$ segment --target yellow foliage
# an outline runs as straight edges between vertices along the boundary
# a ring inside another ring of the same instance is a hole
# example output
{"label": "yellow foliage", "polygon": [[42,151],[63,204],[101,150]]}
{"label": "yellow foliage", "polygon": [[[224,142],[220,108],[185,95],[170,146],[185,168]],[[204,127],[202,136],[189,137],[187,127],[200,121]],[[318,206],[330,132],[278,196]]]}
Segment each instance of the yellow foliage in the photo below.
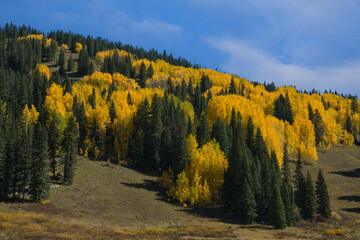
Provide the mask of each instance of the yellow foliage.
{"label": "yellow foliage", "polygon": [[65,50],[69,50],[69,48],[66,44],[62,44],[60,47],[60,48]]}
{"label": "yellow foliage", "polygon": [[37,123],[39,116],[39,112],[37,112],[36,108],[32,105],[30,109],[29,110],[28,105],[25,105],[25,106],[22,112],[21,121],[24,126],[27,125],[30,121],[33,126]]}
{"label": "yellow foliage", "polygon": [[83,48],[82,44],[80,43],[76,43],[76,47],[75,50],[76,52],[80,52]]}
{"label": "yellow foliage", "polygon": [[34,34],[30,34],[30,35],[25,36],[27,37],[18,37],[18,40],[25,40],[34,39],[42,41],[43,40],[45,36],[41,34],[36,34],[38,35]]}
{"label": "yellow foliage", "polygon": [[51,74],[49,68],[45,65],[41,64],[37,64],[35,68],[34,68],[32,73],[34,78],[37,71],[39,72],[41,76],[47,76],[45,77],[49,80],[51,76]]}
{"label": "yellow foliage", "polygon": [[344,235],[344,230],[342,229],[326,229],[325,232],[326,234],[331,235],[335,235],[339,236]]}
{"label": "yellow foliage", "polygon": [[344,132],[343,130],[343,144],[348,145],[354,145],[354,139],[353,135],[349,133],[345,130]]}
{"label": "yellow foliage", "polygon": [[181,204],[188,203],[191,205],[195,205],[205,207],[213,206],[219,202],[221,197],[221,191],[223,183],[224,173],[228,167],[228,163],[223,152],[221,151],[218,143],[214,142],[210,142],[206,144],[199,149],[197,149],[198,144],[197,143],[194,136],[190,135],[187,140],[188,146],[188,151],[190,158],[190,164],[187,164],[184,170],[178,174],[175,186],[172,184],[167,194],[181,203]]}
{"label": "yellow foliage", "polygon": [[129,53],[123,50],[115,49],[111,49],[113,50],[101,51],[100,51],[96,54],[95,59],[97,61],[103,63],[105,58],[108,57],[112,58],[115,52],[116,51],[119,55],[121,60],[125,58],[126,56],[130,56],[132,59],[132,55]]}

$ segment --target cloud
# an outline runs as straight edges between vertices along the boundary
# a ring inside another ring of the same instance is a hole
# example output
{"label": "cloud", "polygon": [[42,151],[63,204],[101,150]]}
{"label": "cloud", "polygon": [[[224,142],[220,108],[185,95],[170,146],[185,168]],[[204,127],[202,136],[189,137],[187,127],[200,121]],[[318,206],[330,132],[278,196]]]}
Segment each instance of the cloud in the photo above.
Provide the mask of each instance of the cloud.
{"label": "cloud", "polygon": [[89,12],[88,20],[95,24],[100,22],[103,26],[102,27],[107,30],[109,36],[126,36],[130,37],[141,36],[150,36],[157,39],[168,40],[173,39],[178,37],[182,34],[183,28],[176,24],[172,24],[168,22],[152,18],[146,17],[141,18],[141,17],[130,14],[125,11],[120,10],[112,1],[93,1],[88,4]]}
{"label": "cloud", "polygon": [[276,85],[295,85],[297,88],[310,90],[313,88],[321,90],[328,89],[336,90],[339,92],[355,94],[360,93],[360,83],[359,79],[360,73],[360,61],[354,62],[350,64],[335,67],[331,66],[326,66],[310,68],[297,64],[285,64],[278,60],[277,57],[272,55],[267,52],[258,49],[243,41],[236,40],[229,38],[221,38],[211,37],[204,40],[218,50],[227,54],[227,58],[222,65],[222,69],[230,73],[234,73],[247,78],[253,81],[264,82],[275,82]]}

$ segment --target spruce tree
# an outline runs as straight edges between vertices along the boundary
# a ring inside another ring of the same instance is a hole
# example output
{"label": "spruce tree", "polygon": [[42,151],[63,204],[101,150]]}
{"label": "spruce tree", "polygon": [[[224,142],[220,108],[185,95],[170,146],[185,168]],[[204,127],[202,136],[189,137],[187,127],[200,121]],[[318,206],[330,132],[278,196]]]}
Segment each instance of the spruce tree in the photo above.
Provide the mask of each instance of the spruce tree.
{"label": "spruce tree", "polygon": [[218,117],[216,121],[213,125],[212,129],[211,138],[215,138],[218,143],[219,143],[220,147],[220,149],[224,152],[227,157],[229,153],[229,151],[230,145],[228,137],[225,123]]}
{"label": "spruce tree", "polygon": [[271,223],[275,228],[280,229],[285,228],[286,226],[286,219],[284,207],[282,198],[280,194],[280,191],[277,184],[273,184],[272,193],[272,195],[269,206],[269,214]]}
{"label": "spruce tree", "polygon": [[145,125],[144,144],[144,154],[145,160],[149,166],[156,170],[159,168],[160,160],[160,153],[161,135],[162,131],[161,112],[161,103],[160,98],[156,93],[152,100],[151,108],[147,124]]}
{"label": "spruce tree", "polygon": [[42,125],[38,123],[35,127],[34,138],[34,147],[33,160],[31,166],[31,173],[30,192],[32,200],[36,201],[45,200],[49,198],[49,184],[48,167],[47,163],[48,159],[47,138],[45,129]]}
{"label": "spruce tree", "polygon": [[301,155],[300,150],[298,150],[296,167],[295,172],[294,181],[295,179],[295,203],[300,210],[305,208],[305,190],[306,186],[305,177],[303,174],[302,169]]}
{"label": "spruce tree", "polygon": [[316,185],[316,191],[317,213],[321,215],[324,218],[331,218],[330,199],[328,194],[327,185],[321,170],[320,168],[319,171],[317,178]]}
{"label": "spruce tree", "polygon": [[229,88],[229,94],[237,94],[237,91],[236,86],[234,80],[234,79],[232,76]]}
{"label": "spruce tree", "polygon": [[324,124],[321,116],[318,110],[316,108],[314,116],[314,122],[315,140],[317,145],[319,145],[322,141],[323,143],[324,137]]}
{"label": "spruce tree", "polygon": [[307,220],[311,220],[311,221],[315,219],[316,207],[316,198],[313,183],[309,172],[308,171],[305,183],[305,192],[303,193],[305,197],[304,205],[303,209],[299,209],[301,210],[300,212],[303,218]]}
{"label": "spruce tree", "polygon": [[199,147],[201,147],[206,144],[206,143],[210,141],[210,137],[209,133],[207,116],[206,112],[202,112],[201,116],[200,117],[199,124],[197,128],[197,141],[199,145]]}
{"label": "spruce tree", "polygon": [[77,152],[78,136],[79,132],[78,125],[75,119],[74,115],[71,115],[68,121],[65,129],[63,134],[62,149],[63,153],[64,151],[64,170],[63,183],[66,185],[72,185],[74,176],[75,174],[75,167],[77,160]]}
{"label": "spruce tree", "polygon": [[73,71],[75,68],[75,64],[73,60],[72,54],[70,54],[70,58],[69,58],[67,67],[67,71]]}
{"label": "spruce tree", "polygon": [[212,86],[211,80],[210,79],[208,75],[203,74],[201,78],[200,86],[201,94],[205,92],[211,88]]}
{"label": "spruce tree", "polygon": [[152,63],[150,63],[150,65],[148,69],[147,70],[147,76],[148,78],[152,78],[154,74],[154,69],[152,65]]}
{"label": "spruce tree", "polygon": [[65,61],[65,57],[63,49],[61,49],[59,56],[59,67],[60,65],[59,71],[59,75],[64,76],[66,75]]}
{"label": "spruce tree", "polygon": [[139,85],[141,88],[145,88],[146,86],[147,75],[146,66],[144,62],[142,62],[139,69],[139,74],[137,78],[138,79],[137,81]]}
{"label": "spruce tree", "polygon": [[250,224],[254,221],[257,216],[256,211],[256,204],[255,199],[250,187],[246,178],[245,179],[240,190],[241,195],[235,200],[235,206],[234,213],[241,222]]}
{"label": "spruce tree", "polygon": [[51,172],[53,173],[53,177],[57,176],[56,175],[56,169],[57,163],[56,158],[56,154],[60,144],[60,124],[58,116],[55,114],[52,119],[50,123],[49,130],[48,142],[49,152],[49,156],[51,160],[50,166],[51,168]]}
{"label": "spruce tree", "polygon": [[4,200],[5,199],[4,192],[5,178],[5,174],[6,168],[5,170],[6,152],[5,125],[5,117],[4,112],[2,106],[4,105],[3,104],[0,98],[0,200]]}

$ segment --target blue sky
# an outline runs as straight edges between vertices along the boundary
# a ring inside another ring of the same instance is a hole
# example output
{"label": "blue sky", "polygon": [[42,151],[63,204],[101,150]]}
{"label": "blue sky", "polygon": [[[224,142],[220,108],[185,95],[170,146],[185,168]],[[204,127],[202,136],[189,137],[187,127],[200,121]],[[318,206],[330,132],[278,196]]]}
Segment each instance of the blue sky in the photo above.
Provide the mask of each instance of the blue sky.
{"label": "blue sky", "polygon": [[278,85],[294,85],[303,89],[335,89],[343,93],[360,94],[360,1],[356,0],[319,0],[315,1],[299,0],[176,0],[169,1],[161,0],[144,1],[136,0],[71,1],[31,0],[1,1],[0,16],[0,26],[10,21],[16,24],[26,24],[46,32],[55,29],[61,29],[87,35],[98,36],[112,40],[135,45],[148,49],[154,48],[160,51],[164,49],[176,56],[181,56],[207,67],[235,74],[253,81],[268,82],[274,81]]}

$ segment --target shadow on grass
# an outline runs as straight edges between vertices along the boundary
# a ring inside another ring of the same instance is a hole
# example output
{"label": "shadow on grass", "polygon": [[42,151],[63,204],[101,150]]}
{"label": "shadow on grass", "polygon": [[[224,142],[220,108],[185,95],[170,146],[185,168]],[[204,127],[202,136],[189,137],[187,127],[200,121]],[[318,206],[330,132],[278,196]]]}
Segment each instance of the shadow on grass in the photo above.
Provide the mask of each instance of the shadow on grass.
{"label": "shadow on grass", "polygon": [[341,209],[341,210],[349,212],[358,213],[360,214],[360,208],[343,208],[345,209]]}
{"label": "shadow on grass", "polygon": [[352,195],[348,195],[350,196],[342,196],[337,199],[340,200],[344,200],[351,201],[360,202],[360,196]]}
{"label": "shadow on grass", "polygon": [[160,192],[163,189],[160,186],[153,181],[151,180],[143,180],[143,183],[125,183],[127,182],[120,183],[126,186],[140,189],[144,189],[150,191]]}
{"label": "shadow on grass", "polygon": [[358,168],[353,170],[347,171],[339,171],[329,172],[331,173],[341,175],[347,177],[360,178],[360,168]]}

